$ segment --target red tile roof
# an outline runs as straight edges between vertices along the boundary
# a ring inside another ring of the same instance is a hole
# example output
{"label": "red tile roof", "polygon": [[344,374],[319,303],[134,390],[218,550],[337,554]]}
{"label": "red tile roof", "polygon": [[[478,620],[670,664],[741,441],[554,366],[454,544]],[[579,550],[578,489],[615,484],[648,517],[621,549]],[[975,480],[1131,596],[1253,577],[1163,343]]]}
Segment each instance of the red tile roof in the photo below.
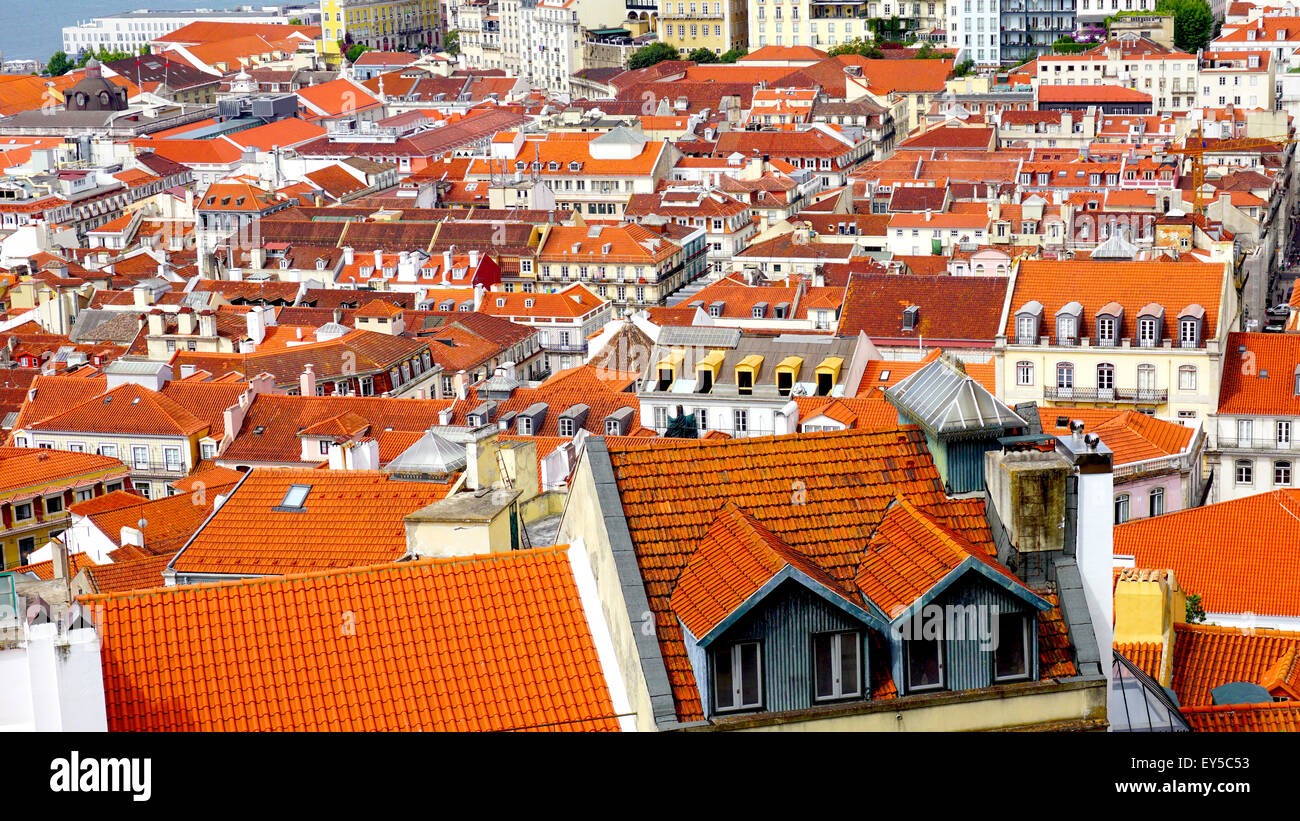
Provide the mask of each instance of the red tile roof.
{"label": "red tile roof", "polygon": [[[992,540],[980,500],[947,498],[919,428],[911,427],[874,432],[856,431],[701,441],[651,439],[644,444],[624,439],[606,439],[632,543],[655,622],[655,631],[666,666],[679,720],[700,720],[704,714],[677,618],[670,600],[678,581],[721,510],[730,502],[742,508],[756,523],[809,560],[842,586],[856,575],[866,539],[879,525],[898,494],[977,549],[993,554]],[[1059,615],[1050,610],[1039,621],[1055,639],[1044,642],[1046,675],[1067,675],[1073,668]],[[798,503],[791,487],[802,489],[806,503]]]}
{"label": "red tile roof", "polygon": [[1236,705],[1189,707],[1181,709],[1182,714],[1195,732],[1300,732],[1300,705],[1293,702],[1251,705]]}
{"label": "red tile roof", "polygon": [[1204,625],[1174,624],[1173,687],[1182,707],[1206,706],[1212,703],[1211,691],[1221,685],[1236,682],[1247,682],[1262,685],[1283,657],[1300,649],[1300,633],[1275,630],[1250,630],[1239,628]]}
{"label": "red tile roof", "polygon": [[165,395],[133,383],[128,383],[89,399],[60,413],[30,424],[27,429],[37,431],[82,432],[109,434],[129,434],[163,436],[189,436],[207,430],[209,425]]}
{"label": "red tile roof", "polygon": [[[240,575],[281,574],[360,565],[396,560],[406,553],[404,516],[447,496],[452,484],[391,480],[380,471],[336,471],[305,469],[254,468],[230,494],[228,499],[185,547],[172,565],[180,574],[225,574]],[[312,487],[300,511],[278,510],[292,484]]]}
{"label": "red tile roof", "polygon": [[[1038,412],[1043,433],[1060,436],[1069,435],[1069,422],[1077,419],[1085,422],[1085,431],[1097,433],[1104,444],[1114,452],[1113,464],[1121,465],[1183,453],[1191,443],[1196,432],[1194,428],[1133,411],[1122,411],[1088,408],[1039,407]],[[1065,426],[1057,425],[1060,419],[1066,419]]]}
{"label": "red tile roof", "polygon": [[1038,99],[1040,103],[1069,103],[1080,104],[1084,103],[1109,102],[1120,103],[1124,102],[1151,103],[1151,96],[1140,91],[1121,86],[1099,84],[1076,86],[1045,84],[1038,87]]}
{"label": "red tile roof", "polygon": [[1300,566],[1300,490],[1281,489],[1147,519],[1135,520],[1115,527],[1113,548],[1116,555],[1133,555],[1138,567],[1173,569],[1185,591],[1201,595],[1207,613],[1254,613],[1273,616],[1300,616],[1300,578],[1293,569]]}
{"label": "red tile roof", "polygon": [[1226,414],[1300,415],[1300,398],[1295,391],[1295,375],[1300,363],[1300,334],[1229,333],[1223,368],[1223,379],[1219,397],[1219,413]]}
{"label": "red tile roof", "polygon": [[[1162,340],[1176,340],[1178,316],[1188,306],[1199,305],[1204,309],[1203,339],[1208,340],[1217,337],[1220,299],[1226,277],[1224,264],[1193,262],[1166,263],[1138,261],[1071,261],[1025,260],[1018,265],[1006,328],[1007,337],[1014,340],[1016,312],[1032,300],[1040,301],[1044,307],[1042,333],[1055,337],[1054,315],[1067,304],[1076,300],[1083,308],[1078,336],[1095,337],[1096,312],[1113,301],[1124,308],[1124,316],[1118,331],[1121,338],[1134,336],[1138,313],[1151,303],[1160,303],[1165,307]],[[1171,281],[1177,281],[1177,290],[1171,290]]]}
{"label": "red tile roof", "polygon": [[424,560],[278,578],[83,597],[84,603],[103,610],[101,639],[108,726],[111,731],[389,731],[618,730],[618,723],[565,548],[547,548],[485,557]]}
{"label": "red tile roof", "polygon": [[1163,658],[1163,643],[1154,642],[1145,642],[1116,643],[1114,649],[1121,654],[1141,670],[1155,679],[1159,680],[1161,663]]}
{"label": "red tile roof", "polygon": [[82,477],[92,474],[103,474],[95,481],[108,481],[126,476],[127,467],[117,459],[93,454],[50,449],[11,447],[0,447],[0,498],[7,497],[16,500],[36,495],[35,487],[70,487]]}
{"label": "red tile roof", "polygon": [[[4,569],[2,572],[15,574],[34,573],[42,580],[52,580],[54,576],[53,560],[46,561]],[[70,575],[75,576],[82,568],[92,568],[96,566],[94,560],[85,553],[77,553],[69,556]]]}
{"label": "red tile roof", "polygon": [[96,593],[111,593],[151,589],[165,586],[162,572],[173,557],[174,553],[164,553],[160,555],[105,564],[92,567],[87,570],[87,577]]}
{"label": "red tile roof", "polygon": [[[991,347],[997,334],[1008,282],[1006,277],[970,277],[855,274],[850,280],[837,335],[850,336],[862,332],[878,344],[904,340],[914,343],[920,338],[935,346],[956,347],[973,345]],[[910,305],[920,306],[919,321],[914,331],[902,330],[903,311]],[[962,311],[951,310],[953,305],[962,305]]]}

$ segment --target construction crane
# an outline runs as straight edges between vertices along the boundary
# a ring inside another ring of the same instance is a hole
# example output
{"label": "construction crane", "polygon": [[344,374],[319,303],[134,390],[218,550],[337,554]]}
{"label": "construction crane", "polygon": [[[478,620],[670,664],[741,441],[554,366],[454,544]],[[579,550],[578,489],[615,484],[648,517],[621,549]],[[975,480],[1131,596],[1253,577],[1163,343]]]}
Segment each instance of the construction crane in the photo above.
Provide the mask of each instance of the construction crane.
{"label": "construction crane", "polygon": [[1209,154],[1256,150],[1279,147],[1300,142],[1300,138],[1294,138],[1289,136],[1277,137],[1227,139],[1220,139],[1208,145],[1198,123],[1196,133],[1187,135],[1182,148],[1166,148],[1163,153],[1188,156],[1192,164],[1194,213],[1204,216],[1204,204],[1202,190],[1205,179],[1204,155]]}

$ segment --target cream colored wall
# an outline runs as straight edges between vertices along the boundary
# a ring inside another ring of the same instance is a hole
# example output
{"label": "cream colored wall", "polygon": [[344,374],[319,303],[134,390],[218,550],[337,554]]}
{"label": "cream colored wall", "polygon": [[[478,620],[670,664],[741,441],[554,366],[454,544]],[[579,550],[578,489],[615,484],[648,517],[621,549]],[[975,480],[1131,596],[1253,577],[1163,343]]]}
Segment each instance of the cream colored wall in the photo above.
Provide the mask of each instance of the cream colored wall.
{"label": "cream colored wall", "polygon": [[422,556],[436,556],[440,557],[481,555],[496,552],[507,552],[511,549],[508,510],[489,523],[449,522],[406,522],[407,548]]}

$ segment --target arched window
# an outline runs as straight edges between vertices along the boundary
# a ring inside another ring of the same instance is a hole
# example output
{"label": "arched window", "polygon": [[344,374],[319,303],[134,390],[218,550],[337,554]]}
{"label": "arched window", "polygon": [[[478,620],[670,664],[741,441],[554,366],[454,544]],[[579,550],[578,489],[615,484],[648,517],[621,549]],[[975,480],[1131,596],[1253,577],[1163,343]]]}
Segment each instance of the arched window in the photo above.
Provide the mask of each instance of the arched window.
{"label": "arched window", "polygon": [[1114,523],[1117,525],[1122,524],[1128,521],[1130,517],[1130,494],[1120,494],[1115,497],[1114,502]]}
{"label": "arched window", "polygon": [[1114,365],[1110,363],[1100,363],[1097,367],[1097,381],[1098,397],[1101,399],[1114,399]]}
{"label": "arched window", "polygon": [[1165,491],[1163,487],[1155,487],[1150,490],[1149,495],[1149,515],[1153,517],[1161,515],[1165,512],[1164,501]]}

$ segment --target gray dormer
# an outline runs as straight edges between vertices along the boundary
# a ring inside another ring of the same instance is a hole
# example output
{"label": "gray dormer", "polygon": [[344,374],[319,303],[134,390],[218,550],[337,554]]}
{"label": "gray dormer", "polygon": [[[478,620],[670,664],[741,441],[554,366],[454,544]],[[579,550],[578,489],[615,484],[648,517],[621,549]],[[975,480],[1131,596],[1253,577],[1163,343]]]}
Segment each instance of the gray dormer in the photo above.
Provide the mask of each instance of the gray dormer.
{"label": "gray dormer", "polygon": [[606,435],[627,435],[636,414],[636,409],[625,407],[608,415],[604,421],[604,430]]}
{"label": "gray dormer", "polygon": [[902,331],[914,331],[919,323],[919,315],[920,307],[916,305],[909,305],[904,309],[902,319]]}
{"label": "gray dormer", "polygon": [[709,304],[708,313],[710,317],[721,317],[725,308],[725,302],[721,300],[717,300]]}
{"label": "gray dormer", "polygon": [[538,435],[544,421],[548,408],[548,404],[539,402],[518,413],[515,419],[517,435]]}
{"label": "gray dormer", "polygon": [[1188,348],[1196,348],[1201,346],[1204,340],[1205,310],[1200,304],[1191,304],[1184,308],[1178,316],[1178,341],[1179,347]]}
{"label": "gray dormer", "polygon": [[468,424],[472,427],[482,427],[490,424],[496,411],[496,402],[492,401],[485,401],[467,414]]}
{"label": "gray dormer", "polygon": [[559,436],[573,436],[583,425],[590,410],[586,404],[578,404],[570,407],[556,417]]}
{"label": "gray dormer", "polygon": [[502,432],[509,432],[513,425],[517,415],[515,411],[510,411],[501,414],[497,421],[498,429]]}
{"label": "gray dormer", "polygon": [[1031,345],[1038,343],[1041,330],[1044,307],[1041,302],[1034,300],[1027,303],[1016,312],[1015,337],[1016,344]]}
{"label": "gray dormer", "polygon": [[1141,309],[1137,316],[1135,332],[1135,345],[1139,347],[1155,347],[1160,345],[1164,323],[1165,309],[1161,304],[1151,303]]}
{"label": "gray dormer", "polygon": [[766,317],[768,303],[764,302],[759,302],[754,305],[751,312],[752,318],[761,319]]}
{"label": "gray dormer", "polygon": [[1096,326],[1094,344],[1102,346],[1117,346],[1123,330],[1122,325],[1124,308],[1117,302],[1112,301],[1098,310],[1095,316]]}
{"label": "gray dormer", "polygon": [[790,304],[787,302],[780,302],[775,307],[774,317],[777,319],[784,319],[789,318],[790,308]]}
{"label": "gray dormer", "polygon": [[1057,345],[1068,346],[1075,346],[1079,344],[1083,307],[1078,301],[1071,301],[1058,310],[1055,315],[1056,326],[1055,331],[1055,341]]}

